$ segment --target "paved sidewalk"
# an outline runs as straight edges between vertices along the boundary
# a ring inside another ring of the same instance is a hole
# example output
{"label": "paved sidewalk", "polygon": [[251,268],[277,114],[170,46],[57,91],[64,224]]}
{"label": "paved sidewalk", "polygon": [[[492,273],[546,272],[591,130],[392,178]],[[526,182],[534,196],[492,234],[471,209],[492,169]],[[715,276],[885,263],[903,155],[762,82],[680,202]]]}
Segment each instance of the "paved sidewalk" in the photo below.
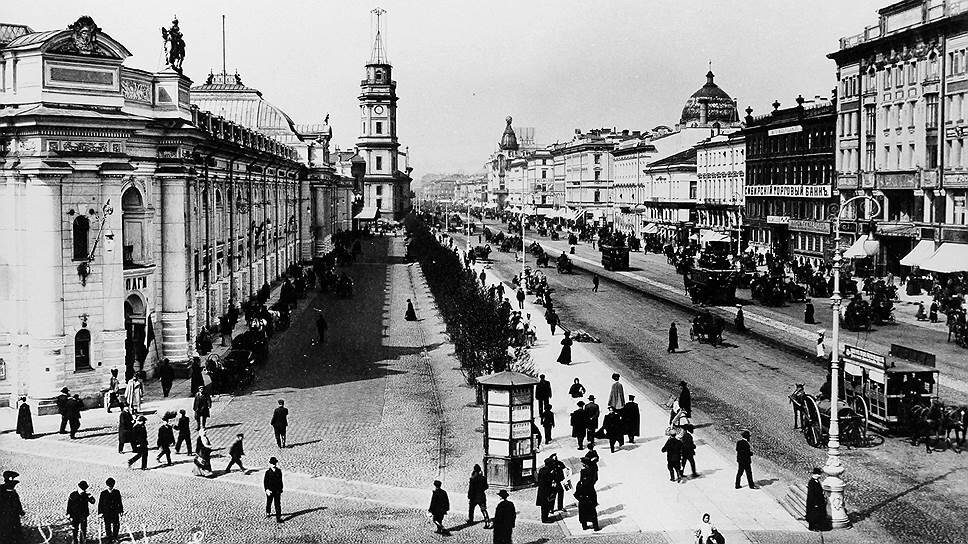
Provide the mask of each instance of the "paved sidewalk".
{"label": "paved sidewalk", "polygon": [[[733,489],[736,462],[713,449],[702,437],[702,420],[696,434],[698,479],[687,478],[681,483],[669,482],[662,448],[665,440],[664,432],[668,424],[669,410],[648,400],[647,395],[623,378],[626,397],[632,393],[640,405],[642,437],[613,454],[609,453],[607,440],[595,442],[601,456],[601,472],[598,484],[600,520],[604,534],[639,532],[662,532],[668,542],[694,542],[693,533],[704,513],[710,513],[714,523],[724,534],[729,542],[761,542],[755,534],[763,532],[779,532],[784,540],[811,535],[802,523],[792,518],[769,493],[761,490]],[[576,376],[594,396],[605,414],[613,370],[600,361],[580,342],[573,345],[573,365],[567,366],[556,363],[562,332],[553,337],[544,321],[542,308],[528,301],[525,307],[538,334],[538,341],[531,352],[537,371],[546,375],[554,389],[552,400],[556,423],[551,446],[543,446],[538,456],[539,466],[552,452],[573,469],[573,481],[577,480],[581,454],[574,439],[570,437],[569,415],[578,399],[571,399],[566,391]],[[568,515],[562,522],[573,536],[589,535],[578,524],[576,507],[572,499]],[[778,480],[753,468],[762,485],[769,485]],[[489,269],[487,275],[490,284],[500,280],[499,272]]]}

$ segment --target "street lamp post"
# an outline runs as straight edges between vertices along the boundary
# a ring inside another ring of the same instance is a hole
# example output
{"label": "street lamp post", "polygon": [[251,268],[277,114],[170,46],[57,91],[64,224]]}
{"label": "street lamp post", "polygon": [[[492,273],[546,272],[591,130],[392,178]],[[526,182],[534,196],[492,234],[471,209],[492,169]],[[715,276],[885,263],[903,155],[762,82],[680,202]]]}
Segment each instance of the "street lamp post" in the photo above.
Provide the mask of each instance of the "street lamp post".
{"label": "street lamp post", "polygon": [[740,203],[742,197],[739,193],[735,192],[731,196],[732,201],[736,205],[737,221],[737,257],[742,256],[742,239],[743,217],[743,211],[742,206]]}
{"label": "street lamp post", "polygon": [[831,298],[833,313],[832,325],[833,331],[833,346],[831,358],[830,421],[828,447],[828,456],[823,470],[827,476],[821,484],[828,494],[832,528],[842,528],[851,526],[846,510],[844,496],[845,483],[841,477],[845,471],[840,459],[839,403],[840,389],[840,360],[839,338],[841,314],[840,272],[843,260],[843,251],[840,244],[840,223],[842,214],[852,202],[863,199],[872,202],[876,208],[875,217],[880,214],[880,204],[873,198],[866,195],[858,195],[843,202],[837,210],[834,220],[835,237],[833,262],[832,267],[834,276],[833,291]]}

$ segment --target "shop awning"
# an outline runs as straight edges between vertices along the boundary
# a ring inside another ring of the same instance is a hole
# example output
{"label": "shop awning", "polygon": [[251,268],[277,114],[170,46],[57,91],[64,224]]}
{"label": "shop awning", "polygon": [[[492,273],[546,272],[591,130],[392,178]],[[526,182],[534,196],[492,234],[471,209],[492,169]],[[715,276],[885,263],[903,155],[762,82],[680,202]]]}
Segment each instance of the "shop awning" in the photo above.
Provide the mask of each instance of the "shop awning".
{"label": "shop awning", "polygon": [[699,233],[693,235],[689,238],[705,243],[712,242],[727,242],[731,239],[725,234],[707,229],[701,229]]}
{"label": "shop awning", "polygon": [[861,235],[848,249],[844,251],[843,256],[845,258],[865,258],[877,253],[879,249],[879,243],[875,240],[870,240],[869,235]]}
{"label": "shop awning", "polygon": [[921,240],[909,253],[900,260],[900,264],[903,266],[920,266],[922,262],[926,260],[934,254],[936,250],[935,243],[931,240]]}
{"label": "shop awning", "polygon": [[926,259],[919,265],[921,269],[930,271],[943,273],[968,272],[968,244],[964,244],[951,242],[944,242],[931,256]]}
{"label": "shop awning", "polygon": [[655,234],[659,232],[659,230],[657,226],[653,223],[648,223],[642,228],[642,232],[645,234]]}
{"label": "shop awning", "polygon": [[361,220],[375,220],[379,213],[378,207],[365,207],[352,219]]}

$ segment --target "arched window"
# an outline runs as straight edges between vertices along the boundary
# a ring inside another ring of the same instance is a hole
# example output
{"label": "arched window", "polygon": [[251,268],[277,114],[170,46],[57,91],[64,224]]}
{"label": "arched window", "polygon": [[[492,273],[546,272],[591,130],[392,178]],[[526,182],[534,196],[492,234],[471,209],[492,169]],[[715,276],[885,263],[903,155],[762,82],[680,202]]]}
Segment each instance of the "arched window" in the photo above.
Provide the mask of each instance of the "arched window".
{"label": "arched window", "polygon": [[86,216],[81,215],[74,219],[72,230],[73,254],[73,260],[87,260],[89,256],[89,237],[90,223]]}
{"label": "arched window", "polygon": [[90,350],[91,336],[89,331],[85,328],[78,331],[75,336],[74,345],[75,367],[75,371],[87,370],[91,368],[90,359]]}
{"label": "arched window", "polygon": [[130,187],[124,191],[121,197],[122,219],[123,261],[125,266],[131,266],[145,263],[146,259],[145,249],[146,245],[145,234],[147,230],[147,220],[144,208],[144,200],[139,190],[134,187]]}

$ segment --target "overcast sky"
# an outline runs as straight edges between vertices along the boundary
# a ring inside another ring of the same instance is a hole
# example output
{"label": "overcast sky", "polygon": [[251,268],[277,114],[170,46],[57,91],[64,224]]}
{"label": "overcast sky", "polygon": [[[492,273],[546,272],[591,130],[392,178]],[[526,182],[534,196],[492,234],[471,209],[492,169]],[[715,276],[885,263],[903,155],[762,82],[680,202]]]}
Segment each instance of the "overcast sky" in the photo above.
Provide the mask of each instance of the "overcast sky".
{"label": "overcast sky", "polygon": [[336,145],[351,147],[359,133],[357,96],[371,44],[371,8],[379,5],[388,11],[388,52],[398,86],[400,143],[410,148],[415,179],[429,172],[478,171],[502,134],[505,116],[513,115],[515,125],[534,127],[539,144],[568,140],[576,128],[608,127],[642,129],[677,122],[685,99],[703,84],[709,60],[719,85],[738,101],[741,111],[751,104],[757,114],[767,111],[775,99],[788,106],[798,94],[828,96],[835,85],[835,65],[824,56],[838,47],[838,37],[855,34],[876,22],[876,11],[890,0],[634,0],[622,1],[526,0],[448,1],[436,0],[310,1],[132,1],[36,0],[32,2],[0,1],[0,21],[27,24],[37,31],[64,28],[83,14],[91,15],[101,28],[134,53],[128,65],[154,70],[162,66],[163,46],[159,29],[177,15],[187,43],[185,74],[202,84],[210,68],[221,69],[221,14],[227,15],[227,66],[298,122],[318,122],[329,112]]}

